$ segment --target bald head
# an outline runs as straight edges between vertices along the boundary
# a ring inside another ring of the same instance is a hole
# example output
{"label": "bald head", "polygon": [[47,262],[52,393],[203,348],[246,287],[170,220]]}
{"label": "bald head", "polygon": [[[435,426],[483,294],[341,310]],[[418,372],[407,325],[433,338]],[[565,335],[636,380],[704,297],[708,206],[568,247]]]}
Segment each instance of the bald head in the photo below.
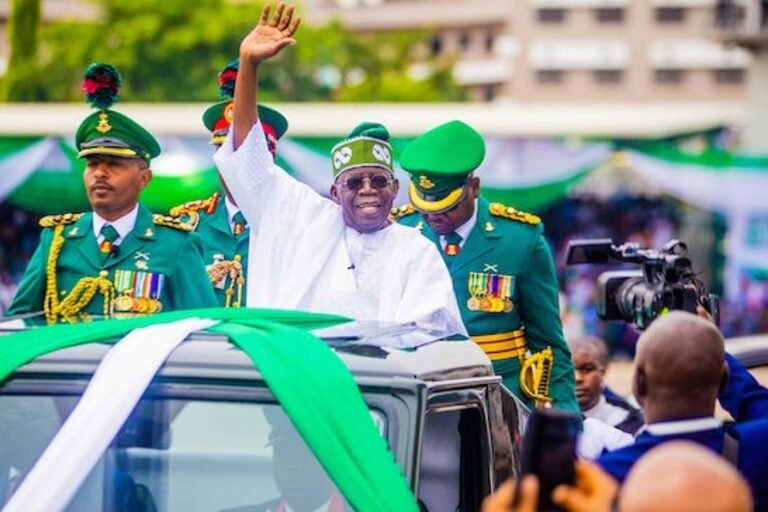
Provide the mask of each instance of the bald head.
{"label": "bald head", "polygon": [[634,385],[637,399],[642,404],[649,422],[690,417],[712,415],[719,388],[727,373],[723,338],[716,326],[710,322],[690,313],[675,311],[656,319],[640,338],[637,348]]}
{"label": "bald head", "polygon": [[638,461],[630,472],[621,492],[619,510],[623,512],[656,512],[668,510],[677,512],[700,511],[705,510],[709,512],[746,512],[752,510],[752,498],[748,485],[740,474],[722,458],[696,444],[684,441],[675,441],[665,443],[649,452]]}

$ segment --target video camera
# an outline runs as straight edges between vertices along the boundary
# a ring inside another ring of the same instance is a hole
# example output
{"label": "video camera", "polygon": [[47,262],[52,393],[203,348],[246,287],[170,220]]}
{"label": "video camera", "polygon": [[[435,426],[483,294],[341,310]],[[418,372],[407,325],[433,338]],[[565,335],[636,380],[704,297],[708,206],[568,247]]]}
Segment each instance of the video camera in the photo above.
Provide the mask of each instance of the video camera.
{"label": "video camera", "polygon": [[683,310],[695,313],[698,305],[702,305],[719,325],[719,296],[709,293],[693,271],[686,244],[678,240],[670,240],[659,250],[641,248],[638,244],[631,243],[615,246],[610,238],[569,241],[567,252],[567,264],[604,264],[613,261],[640,264],[642,269],[609,271],[601,273],[597,280],[597,315],[604,320],[624,320],[643,330],[658,316],[669,310]]}

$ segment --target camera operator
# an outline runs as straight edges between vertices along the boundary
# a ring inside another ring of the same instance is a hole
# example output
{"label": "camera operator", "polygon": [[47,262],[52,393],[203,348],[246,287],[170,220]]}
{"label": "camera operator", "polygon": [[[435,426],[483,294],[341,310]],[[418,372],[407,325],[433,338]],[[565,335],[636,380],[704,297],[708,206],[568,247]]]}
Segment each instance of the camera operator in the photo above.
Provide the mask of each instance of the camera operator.
{"label": "camera operator", "polygon": [[690,313],[674,311],[655,320],[639,339],[635,362],[636,366],[633,381],[635,395],[642,407],[648,424],[633,445],[603,455],[599,460],[600,466],[622,483],[635,462],[648,451],[661,444],[677,440],[689,440],[724,456],[746,477],[754,494],[756,510],[768,507],[768,419],[750,420],[738,423],[727,434],[721,421],[713,416],[719,391],[728,383],[728,372],[722,335],[713,323]]}

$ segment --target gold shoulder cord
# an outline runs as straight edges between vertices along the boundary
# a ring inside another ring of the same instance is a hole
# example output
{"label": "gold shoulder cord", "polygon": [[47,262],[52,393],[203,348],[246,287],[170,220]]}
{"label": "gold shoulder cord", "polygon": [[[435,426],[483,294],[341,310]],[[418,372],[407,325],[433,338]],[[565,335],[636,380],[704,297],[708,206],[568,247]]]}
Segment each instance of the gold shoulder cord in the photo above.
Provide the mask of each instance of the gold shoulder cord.
{"label": "gold shoulder cord", "polygon": [[[225,260],[217,262],[210,266],[208,270],[209,281],[213,284],[220,283],[228,274],[230,282],[228,287],[225,291],[225,307],[241,307],[242,303],[242,294],[244,282],[245,282],[243,269],[240,255],[235,255],[232,261]],[[233,297],[235,293],[234,285],[237,285],[237,300],[233,302]]]}
{"label": "gold shoulder cord", "polygon": [[527,357],[522,364],[520,372],[520,382],[521,390],[535,401],[537,406],[545,408],[551,406],[552,399],[550,396],[551,375],[554,357],[551,347],[548,347],[543,350]]}
{"label": "gold shoulder cord", "polygon": [[78,320],[87,320],[89,316],[81,311],[90,303],[97,291],[104,296],[104,316],[111,317],[114,294],[114,285],[107,277],[107,271],[101,271],[98,277],[82,277],[63,301],[59,302],[57,283],[57,261],[65,240],[62,235],[65,226],[60,224],[54,228],[54,235],[48,257],[46,272],[46,291],[44,301],[44,309],[47,324],[55,324],[59,318],[70,323],[74,323]]}

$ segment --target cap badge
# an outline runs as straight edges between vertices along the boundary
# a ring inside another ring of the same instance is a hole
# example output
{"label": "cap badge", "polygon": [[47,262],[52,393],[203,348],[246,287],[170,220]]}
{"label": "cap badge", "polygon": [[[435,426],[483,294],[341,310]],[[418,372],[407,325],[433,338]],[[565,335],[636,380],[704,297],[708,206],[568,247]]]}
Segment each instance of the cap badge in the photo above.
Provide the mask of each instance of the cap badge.
{"label": "cap badge", "polygon": [[224,119],[231,124],[233,122],[234,116],[234,103],[230,102],[225,108],[223,112]]}
{"label": "cap badge", "polygon": [[351,160],[352,156],[352,151],[350,147],[346,146],[336,151],[333,156],[334,164],[335,169],[339,170],[341,166],[347,164]]}
{"label": "cap badge", "polygon": [[108,118],[108,114],[104,111],[102,111],[99,116],[99,122],[96,128],[96,130],[102,133],[108,132],[113,128],[109,123]]}
{"label": "cap badge", "polygon": [[435,183],[431,181],[428,177],[424,175],[420,175],[419,180],[419,187],[426,190],[429,190],[435,187]]}

